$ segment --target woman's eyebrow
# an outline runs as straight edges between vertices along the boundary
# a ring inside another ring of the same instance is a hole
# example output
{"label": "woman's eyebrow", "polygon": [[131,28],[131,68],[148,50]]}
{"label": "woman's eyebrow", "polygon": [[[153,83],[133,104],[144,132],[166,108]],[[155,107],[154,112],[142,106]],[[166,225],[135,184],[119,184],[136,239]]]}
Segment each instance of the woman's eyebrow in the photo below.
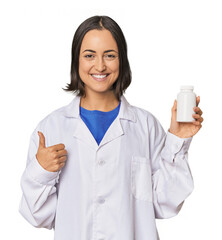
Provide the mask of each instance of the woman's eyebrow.
{"label": "woman's eyebrow", "polygon": [[[91,52],[96,53],[96,51],[89,49],[87,49],[82,52],[83,53],[87,51]],[[112,52],[112,51],[116,52],[118,51],[112,50],[107,50],[103,52],[105,53]]]}

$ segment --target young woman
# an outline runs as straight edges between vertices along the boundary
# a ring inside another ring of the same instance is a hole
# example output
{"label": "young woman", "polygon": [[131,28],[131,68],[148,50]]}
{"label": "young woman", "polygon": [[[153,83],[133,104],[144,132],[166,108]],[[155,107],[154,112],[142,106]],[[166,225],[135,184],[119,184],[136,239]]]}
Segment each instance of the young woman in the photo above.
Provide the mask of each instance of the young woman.
{"label": "young woman", "polygon": [[[71,81],[64,90],[77,93],[71,103],[54,111],[41,120],[31,135],[26,168],[22,176],[21,183],[23,195],[20,205],[20,213],[35,227],[54,228],[56,240],[152,240],[159,239],[154,218],[169,218],[174,216],[178,213],[186,199],[193,189],[193,181],[188,162],[188,149],[193,136],[200,130],[203,121],[201,108],[196,107],[194,117],[196,121],[189,123],[176,122],[177,104],[176,100],[172,108],[171,124],[169,130],[165,133],[160,123],[150,112],[129,104],[123,94],[131,82],[131,72],[127,56],[127,45],[123,34],[117,23],[108,16],[93,16],[82,23],[75,32],[72,47]],[[197,106],[200,100],[198,96]]]}

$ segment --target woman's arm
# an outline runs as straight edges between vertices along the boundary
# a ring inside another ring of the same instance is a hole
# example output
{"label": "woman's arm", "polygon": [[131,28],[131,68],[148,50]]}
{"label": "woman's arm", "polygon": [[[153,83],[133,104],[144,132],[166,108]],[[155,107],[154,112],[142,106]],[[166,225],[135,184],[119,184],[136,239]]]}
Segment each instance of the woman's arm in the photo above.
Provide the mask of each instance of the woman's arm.
{"label": "woman's arm", "polygon": [[[201,116],[203,112],[197,107],[193,110],[197,113],[192,116],[197,120],[195,122],[189,123],[181,123],[176,121],[177,109],[177,103],[175,100],[172,110],[171,123],[169,131],[165,133],[159,121],[154,117],[150,119],[149,130],[150,154],[152,169],[152,174],[154,203],[156,218],[168,218],[177,214],[180,210],[184,201],[191,193],[194,187],[192,175],[188,163],[188,150],[193,136],[199,131],[202,126],[203,119]],[[200,101],[200,97],[197,97],[197,106]]]}
{"label": "woman's arm", "polygon": [[169,132],[165,133],[159,122],[156,122],[152,129],[150,133],[150,154],[152,169],[153,195],[153,201],[155,210],[155,214],[156,218],[169,218],[177,215],[181,208],[183,204],[185,199],[190,195],[193,190],[193,180],[189,166],[188,161],[188,151],[192,138],[183,139],[178,137],[174,135]]}
{"label": "woman's arm", "polygon": [[56,172],[51,172],[44,169],[39,163],[36,157],[36,154],[38,150],[39,139],[37,131],[43,131],[37,127],[31,136],[30,141],[28,152],[26,168],[22,176],[21,181],[21,187],[23,193],[19,208],[19,211],[27,221],[31,224],[36,227],[42,227],[50,229],[54,227],[54,221],[56,210],[57,199],[56,188],[56,184],[58,181],[60,171]]}

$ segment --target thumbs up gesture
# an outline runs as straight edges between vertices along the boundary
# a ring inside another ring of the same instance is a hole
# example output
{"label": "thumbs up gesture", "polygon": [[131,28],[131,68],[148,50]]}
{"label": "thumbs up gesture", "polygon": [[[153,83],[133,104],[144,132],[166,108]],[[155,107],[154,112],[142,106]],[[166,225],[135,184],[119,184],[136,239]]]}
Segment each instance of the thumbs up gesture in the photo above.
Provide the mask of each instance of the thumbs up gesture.
{"label": "thumbs up gesture", "polygon": [[48,147],[45,146],[45,138],[42,132],[38,132],[39,138],[39,145],[36,157],[40,165],[46,170],[51,172],[55,172],[60,170],[60,169],[64,167],[67,157],[67,152],[65,149],[65,145],[63,144],[59,144]]}

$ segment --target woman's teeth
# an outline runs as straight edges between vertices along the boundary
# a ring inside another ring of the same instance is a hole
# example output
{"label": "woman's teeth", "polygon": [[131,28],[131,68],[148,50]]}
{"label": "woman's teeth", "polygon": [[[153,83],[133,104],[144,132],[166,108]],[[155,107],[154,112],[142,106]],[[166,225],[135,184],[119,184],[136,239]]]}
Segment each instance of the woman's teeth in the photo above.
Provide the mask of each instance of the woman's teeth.
{"label": "woman's teeth", "polygon": [[92,75],[93,77],[101,79],[107,76],[109,74],[105,75]]}

